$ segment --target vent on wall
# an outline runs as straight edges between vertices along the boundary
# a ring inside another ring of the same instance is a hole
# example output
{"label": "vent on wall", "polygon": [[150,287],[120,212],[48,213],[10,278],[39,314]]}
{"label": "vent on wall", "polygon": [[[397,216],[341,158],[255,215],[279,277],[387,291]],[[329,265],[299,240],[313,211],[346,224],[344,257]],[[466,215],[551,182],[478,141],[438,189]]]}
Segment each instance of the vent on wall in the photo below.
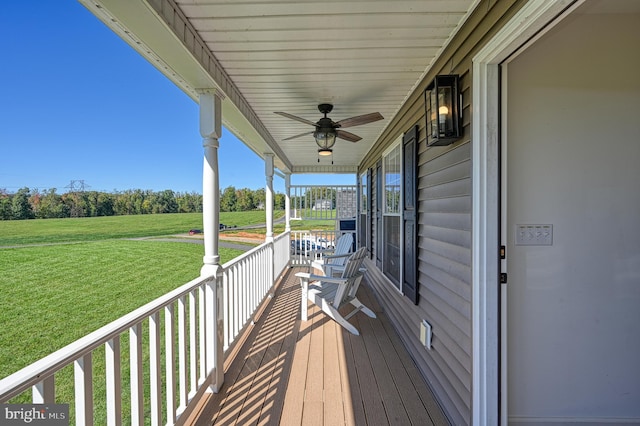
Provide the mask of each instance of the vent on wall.
{"label": "vent on wall", "polygon": [[421,323],[420,332],[420,340],[423,345],[429,350],[431,350],[432,346],[431,347],[432,335],[432,328],[430,324],[425,320],[424,319]]}

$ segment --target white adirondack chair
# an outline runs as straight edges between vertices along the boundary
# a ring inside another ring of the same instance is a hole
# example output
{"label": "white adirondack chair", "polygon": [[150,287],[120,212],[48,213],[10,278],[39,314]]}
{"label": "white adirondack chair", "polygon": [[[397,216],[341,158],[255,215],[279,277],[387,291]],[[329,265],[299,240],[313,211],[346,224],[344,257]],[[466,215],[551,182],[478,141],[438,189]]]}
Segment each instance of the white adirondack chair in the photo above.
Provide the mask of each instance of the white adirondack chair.
{"label": "white adirondack chair", "polygon": [[[335,270],[342,270],[351,251],[353,242],[353,235],[350,233],[345,233],[336,241],[335,248],[330,250],[321,250],[317,252],[322,254],[321,258],[314,260],[311,265],[312,269],[317,269],[323,271],[324,275],[329,276],[333,276]],[[324,254],[326,253],[334,253],[332,254]]]}
{"label": "white adirondack chair", "polygon": [[[359,335],[359,331],[347,320],[360,311],[372,318],[376,318],[376,314],[358,300],[356,293],[363,277],[364,271],[361,266],[366,254],[364,246],[349,256],[340,277],[324,276],[301,272],[296,274],[301,280],[302,287],[301,316],[302,320],[306,322],[308,315],[308,302],[310,301],[317,305],[326,314],[354,335]],[[350,303],[355,308],[344,317],[338,309]]]}

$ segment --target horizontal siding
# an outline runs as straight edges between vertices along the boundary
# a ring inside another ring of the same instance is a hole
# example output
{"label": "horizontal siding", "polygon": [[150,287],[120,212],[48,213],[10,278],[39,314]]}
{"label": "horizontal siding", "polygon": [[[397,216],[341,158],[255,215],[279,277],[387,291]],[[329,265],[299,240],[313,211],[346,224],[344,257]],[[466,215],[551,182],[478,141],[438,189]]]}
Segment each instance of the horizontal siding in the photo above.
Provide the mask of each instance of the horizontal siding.
{"label": "horizontal siding", "polygon": [[469,231],[467,230],[445,228],[428,225],[424,225],[422,234],[425,238],[456,245],[470,249],[470,244]]}
{"label": "horizontal siding", "polygon": [[451,181],[438,185],[431,186],[420,190],[419,193],[426,200],[443,198],[447,198],[466,195],[470,195],[470,187],[471,183],[469,177],[460,177],[460,180]]}
{"label": "horizontal siding", "polygon": [[[435,279],[429,275],[422,275],[421,280],[422,290],[429,292],[432,296],[438,298],[445,303],[440,310],[452,316],[448,319],[459,328],[467,337],[471,337],[470,330],[465,326],[471,318],[470,301],[465,295],[451,289],[441,281]],[[428,299],[425,292],[425,299]]]}
{"label": "horizontal siding", "polygon": [[[471,231],[471,212],[465,213],[428,213],[423,216],[429,217],[429,222],[421,221],[420,225],[430,226],[458,230]],[[420,206],[421,210],[422,206]]]}
{"label": "horizontal siding", "polygon": [[[470,177],[468,166],[468,156],[466,160],[456,163],[452,163],[451,166],[433,172],[426,176],[425,177],[425,181],[427,189],[459,181]],[[466,194],[470,194],[470,187],[465,187]],[[459,148],[451,153],[456,152],[462,148]],[[466,153],[466,150],[461,150],[465,153]]]}
{"label": "horizontal siding", "polygon": [[[455,358],[461,365],[460,370],[470,372],[470,364],[466,364],[471,358],[468,351],[471,349],[471,340],[467,330],[458,326],[464,323],[465,317],[457,312],[450,305],[447,299],[443,299],[439,297],[432,292],[426,291],[424,295],[425,303],[424,308],[429,310],[430,314],[429,322],[438,324],[441,327],[433,332],[435,337],[444,344],[444,348],[455,354]],[[455,369],[456,365],[452,362],[449,367]],[[441,331],[446,328],[447,334]]]}
{"label": "horizontal siding", "polygon": [[422,261],[426,263],[430,269],[430,272],[429,276],[424,278],[426,280],[427,278],[442,285],[442,283],[446,282],[446,289],[470,303],[471,301],[471,289],[470,289],[467,281],[462,279],[456,279],[447,271],[442,270],[435,266],[433,262],[429,263],[424,259],[429,259],[428,253],[424,253]]}
{"label": "horizontal siding", "polygon": [[[440,258],[441,265],[446,265],[448,260],[451,264],[451,267],[442,268],[448,271],[452,271],[460,269],[464,272],[470,272],[469,270],[471,254],[470,249],[462,246],[446,243],[435,240],[423,238],[420,242],[419,247],[424,249]],[[470,240],[463,242],[465,246],[471,244]]]}
{"label": "horizontal siding", "polygon": [[[428,172],[430,176],[435,175],[444,170],[450,170],[452,166],[466,162],[470,157],[471,145],[466,143],[462,149],[449,150],[441,153],[435,157],[430,157],[425,155],[425,162],[430,162],[430,167]],[[438,181],[434,178],[424,182],[421,184],[433,184]],[[437,150],[438,148],[427,150],[424,151],[426,152]]]}
{"label": "horizontal siding", "polygon": [[[419,229],[419,251],[420,291],[424,301],[421,305],[424,317],[432,324],[434,336],[438,335],[441,346],[433,346],[441,356],[435,358],[439,368],[451,383],[455,395],[451,399],[457,411],[462,412],[467,423],[471,418],[471,367],[472,363],[471,288],[471,162],[470,143],[462,143],[420,165],[419,172],[420,197],[419,201],[422,214]],[[438,211],[433,211],[433,206],[438,206]]]}
{"label": "horizontal siding", "polygon": [[424,208],[423,213],[462,213],[470,211],[472,201],[470,196],[466,195],[455,196],[444,199],[432,199],[424,200],[422,204]]}

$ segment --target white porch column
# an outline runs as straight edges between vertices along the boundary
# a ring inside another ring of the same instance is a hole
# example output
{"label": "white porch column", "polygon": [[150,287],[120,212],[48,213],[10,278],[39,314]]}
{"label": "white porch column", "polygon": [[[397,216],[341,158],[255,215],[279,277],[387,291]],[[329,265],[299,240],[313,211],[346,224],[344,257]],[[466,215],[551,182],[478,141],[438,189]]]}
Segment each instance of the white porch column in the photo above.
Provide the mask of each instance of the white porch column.
{"label": "white porch column", "polygon": [[219,391],[224,381],[224,369],[223,338],[224,320],[221,307],[223,298],[222,277],[222,269],[219,263],[218,241],[219,237],[219,179],[218,156],[219,139],[222,135],[221,116],[221,110],[222,94],[216,90],[203,90],[199,92],[200,122],[200,132],[203,139],[204,154],[203,169],[203,218],[204,250],[203,265],[201,269],[201,277],[216,277],[207,284],[205,290],[205,326],[206,366],[207,374],[213,374],[211,381],[211,389],[214,393]]}
{"label": "white porch column", "polygon": [[266,225],[266,242],[273,242],[273,186],[274,164],[274,154],[270,153],[265,153],[265,174],[266,178],[265,199]]}
{"label": "white porch column", "polygon": [[219,232],[219,180],[218,157],[219,138],[221,137],[221,95],[215,90],[202,90],[199,95],[200,117],[200,132],[203,139],[204,154],[203,171],[203,219],[204,249],[203,266],[201,270],[201,276],[216,275],[219,264],[218,242]]}
{"label": "white porch column", "polygon": [[285,173],[285,232],[290,232],[291,229],[290,224],[290,183],[291,173]]}

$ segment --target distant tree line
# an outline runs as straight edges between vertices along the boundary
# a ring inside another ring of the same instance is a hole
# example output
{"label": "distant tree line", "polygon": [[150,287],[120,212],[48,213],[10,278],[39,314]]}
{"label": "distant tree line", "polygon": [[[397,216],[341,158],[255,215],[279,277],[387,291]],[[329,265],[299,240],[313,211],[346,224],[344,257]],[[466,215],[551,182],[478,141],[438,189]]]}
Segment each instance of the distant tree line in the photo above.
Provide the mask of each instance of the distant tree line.
{"label": "distant tree line", "polygon": [[[111,193],[96,191],[77,191],[58,194],[56,188],[41,191],[25,187],[12,194],[0,188],[0,220],[11,220],[79,217],[174,213],[192,213],[202,212],[202,195],[195,193],[184,193],[167,190],[157,192],[137,189]],[[265,189],[251,190],[246,188],[238,189],[231,186],[220,192],[220,210],[225,212],[264,209]],[[275,209],[284,209],[285,198],[284,194],[274,194]]]}
{"label": "distant tree line", "polygon": [[[265,202],[265,189],[261,188],[256,190],[252,190],[247,188],[237,189],[233,186],[229,186],[222,191],[220,197],[220,211],[226,212],[260,210],[264,210]],[[274,193],[273,200],[275,210],[284,210],[285,206],[285,195],[281,193]]]}

